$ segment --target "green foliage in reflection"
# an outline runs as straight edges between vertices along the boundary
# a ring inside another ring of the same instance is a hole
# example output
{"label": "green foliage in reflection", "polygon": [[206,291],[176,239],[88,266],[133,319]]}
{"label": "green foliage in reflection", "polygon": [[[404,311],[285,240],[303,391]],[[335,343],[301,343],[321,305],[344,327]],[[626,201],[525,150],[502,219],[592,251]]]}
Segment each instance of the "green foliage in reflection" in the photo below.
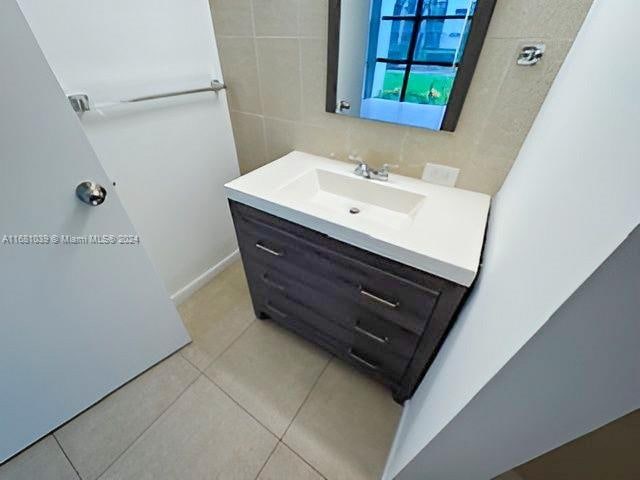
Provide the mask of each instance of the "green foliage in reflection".
{"label": "green foliage in reflection", "polygon": [[[411,72],[405,101],[411,103],[435,105],[447,105],[453,84],[454,78],[452,75],[435,73],[421,72]],[[399,99],[402,86],[403,72],[397,71],[387,71],[383,83],[383,90],[376,95],[376,98],[395,100]]]}

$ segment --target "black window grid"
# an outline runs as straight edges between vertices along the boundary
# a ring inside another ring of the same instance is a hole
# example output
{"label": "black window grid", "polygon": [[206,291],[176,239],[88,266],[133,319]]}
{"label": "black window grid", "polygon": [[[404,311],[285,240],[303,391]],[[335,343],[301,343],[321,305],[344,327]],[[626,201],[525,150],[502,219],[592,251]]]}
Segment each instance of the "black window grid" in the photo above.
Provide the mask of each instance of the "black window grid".
{"label": "black window grid", "polygon": [[[382,16],[380,20],[387,21],[392,21],[396,20],[413,22],[411,36],[406,58],[398,59],[394,59],[383,57],[376,58],[376,62],[390,64],[401,65],[405,65],[401,90],[399,98],[399,102],[404,102],[406,97],[407,89],[413,65],[426,66],[457,67],[459,62],[455,58],[453,62],[449,62],[433,60],[415,60],[416,46],[421,27],[423,21],[434,20],[461,19],[466,19],[470,22],[474,15],[426,15],[417,13],[414,15],[390,15]],[[423,12],[425,0],[418,0],[416,7],[416,12]]]}

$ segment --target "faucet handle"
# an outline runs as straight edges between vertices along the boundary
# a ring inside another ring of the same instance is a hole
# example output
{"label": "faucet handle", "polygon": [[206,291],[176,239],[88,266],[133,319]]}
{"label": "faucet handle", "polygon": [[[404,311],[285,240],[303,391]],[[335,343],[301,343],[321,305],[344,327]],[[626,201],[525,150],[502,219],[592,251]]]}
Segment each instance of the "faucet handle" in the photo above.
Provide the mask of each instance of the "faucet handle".
{"label": "faucet handle", "polygon": [[390,171],[390,170],[399,168],[399,164],[391,164],[385,163],[380,170],[380,172],[387,173]]}

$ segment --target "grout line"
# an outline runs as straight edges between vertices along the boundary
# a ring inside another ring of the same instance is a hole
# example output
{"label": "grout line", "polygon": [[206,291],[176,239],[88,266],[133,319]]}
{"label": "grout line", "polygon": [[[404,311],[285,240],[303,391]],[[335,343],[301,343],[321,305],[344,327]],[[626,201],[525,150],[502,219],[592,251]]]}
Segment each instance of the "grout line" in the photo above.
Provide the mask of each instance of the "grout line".
{"label": "grout line", "polygon": [[295,36],[297,39],[300,35],[301,29],[302,7],[303,9],[302,1],[300,0],[296,0],[296,6],[295,11],[296,9],[295,28]]}
{"label": "grout line", "polygon": [[[303,63],[304,62],[302,48],[302,43],[300,38],[297,38],[296,41],[298,53],[298,66],[299,94],[299,99],[300,103],[299,112],[300,117],[298,121],[302,120],[304,116],[305,108],[304,82]],[[295,144],[296,142],[292,142]]]}
{"label": "grout line", "polygon": [[[280,117],[258,113],[240,110],[241,109],[230,109],[230,112],[264,119],[265,120],[274,120],[283,122],[287,122],[296,125],[301,125],[316,128],[329,128],[326,123],[322,122],[307,121],[303,119],[299,120],[294,120],[287,118]],[[328,115],[333,115],[329,112],[324,112]],[[442,132],[447,134],[450,132]]]}
{"label": "grout line", "polygon": [[[254,54],[254,65],[256,69],[257,81],[256,87],[260,105],[261,115],[264,113],[264,101],[262,89],[262,85],[260,69],[260,65],[258,49],[258,45],[256,33],[255,10],[254,5],[252,0],[249,0],[249,2],[251,17],[252,35],[251,37],[253,46]],[[264,127],[263,130],[264,133]]]}
{"label": "grout line", "polygon": [[299,38],[300,37],[296,34],[291,34],[293,35],[256,35],[255,39],[265,39],[284,40],[295,40]]}
{"label": "grout line", "polygon": [[[302,407],[306,402],[319,380],[333,358],[331,355],[330,357],[310,389],[305,398],[287,426],[284,432],[280,435],[273,431],[266,425],[256,417],[246,408],[233,397],[230,393],[226,391],[224,387],[211,377],[205,372],[203,372],[204,376],[215,385],[238,406],[263,427],[280,441],[284,438],[284,436],[302,408]],[[235,343],[248,329],[247,327],[243,332],[233,343]],[[225,351],[229,349],[232,346],[230,344]],[[250,324],[253,325],[256,320]],[[221,354],[216,359],[223,355]],[[212,365],[209,365],[208,369]]]}
{"label": "grout line", "polygon": [[[206,350],[202,349],[197,345],[195,340],[192,339],[192,345],[196,348],[200,349],[204,353],[211,358],[207,365],[201,369],[187,358],[183,353],[185,346],[179,352],[182,357],[198,371],[204,374],[209,367],[232,347],[256,321],[255,314],[253,318],[224,349],[215,356],[211,356]],[[241,308],[241,305],[237,305],[232,307],[227,314]],[[250,294],[246,293],[250,300],[251,302]],[[227,267],[235,264],[236,262],[234,262]],[[215,295],[218,295],[223,292],[219,292]],[[241,263],[241,258],[237,261]],[[197,291],[203,290],[201,289]]]}
{"label": "grout line", "polygon": [[[301,0],[296,0],[296,45],[298,52],[298,72],[299,94],[299,117],[298,121],[301,121],[304,116],[304,104],[305,102],[303,80],[303,64],[302,43],[300,38],[301,26],[302,10],[303,6]],[[293,139],[294,149],[297,144],[297,139],[298,135],[296,130],[294,130]]]}
{"label": "grout line", "polygon": [[204,377],[212,383],[218,388],[231,400],[240,408],[252,418],[261,426],[267,430],[267,432],[274,436],[280,442],[280,437],[268,427],[257,418],[250,412],[241,404],[234,398],[219,384],[205,373]]}
{"label": "grout line", "polygon": [[[190,365],[196,370],[201,373],[203,373],[201,369],[186,357],[183,353],[184,348],[179,352],[181,357]],[[193,340],[191,345],[192,345],[196,348],[199,348],[194,344]]]}
{"label": "grout line", "polygon": [[254,314],[254,318],[247,325],[229,345],[225,348],[217,355],[213,359],[206,368],[205,370],[209,368],[216,361],[230,349],[255,323],[257,319],[256,319]]}
{"label": "grout line", "polygon": [[252,35],[252,41],[254,52],[254,60],[257,77],[257,83],[256,88],[259,99],[260,113],[260,118],[262,142],[262,158],[260,159],[260,163],[269,163],[268,142],[266,127],[266,123],[263,115],[265,110],[264,98],[264,94],[262,86],[262,77],[261,73],[257,38],[256,33],[255,10],[253,0],[249,0],[251,17]]}
{"label": "grout line", "polygon": [[310,39],[325,40],[328,38],[326,36],[316,35],[291,35],[287,36],[281,35],[263,35],[241,34],[217,34],[216,32],[215,36],[216,38],[225,39],[249,39],[253,38],[258,39]]}
{"label": "grout line", "polygon": [[267,458],[257,473],[255,479],[256,480],[259,478],[262,472],[265,468],[281,441],[277,441],[275,445]]}
{"label": "grout line", "polygon": [[265,164],[275,160],[274,158],[271,158],[269,144],[269,137],[267,133],[267,125],[265,117],[261,116],[262,133],[264,150],[264,157],[263,157]]}
{"label": "grout line", "polygon": [[79,472],[62,446],[60,442],[55,435],[55,431],[52,435],[52,436],[65,457],[75,472],[78,478],[78,479],[83,480],[82,477]]}
{"label": "grout line", "polygon": [[256,26],[255,19],[255,12],[253,0],[248,0],[251,18],[252,35],[255,39],[256,35],[256,29],[255,24]]}
{"label": "grout line", "polygon": [[195,382],[202,376],[201,372],[200,374],[196,376],[194,380],[190,382],[176,398],[161,412],[159,416],[144,429],[122,452],[95,478],[98,480],[103,477],[106,472],[121,458],[125,455],[151,427],[157,423],[159,419],[163,417],[168,410],[174,405]]}
{"label": "grout line", "polygon": [[[245,111],[237,109],[231,109],[229,110],[233,113],[239,113],[245,115],[252,116],[260,118],[264,118],[266,116],[262,113],[258,113]],[[274,117],[272,118],[276,118],[278,117]]]}
{"label": "grout line", "polygon": [[282,440],[285,436],[291,426],[306,403],[319,381],[331,362],[335,357],[332,355],[330,355],[329,359],[320,373],[316,379],[313,384],[300,406],[297,410],[291,421],[280,438]]}
{"label": "grout line", "polygon": [[[194,367],[198,371],[204,374],[207,369],[234,345],[245,332],[253,325],[256,320],[255,316],[240,333],[233,339],[229,345],[216,355],[212,357],[203,349],[201,349],[204,353],[211,357],[211,359],[206,366],[201,369],[193,363],[186,358],[182,353],[183,348],[180,353],[186,361]],[[201,348],[195,345],[195,341],[192,340],[192,342],[196,348]]]}
{"label": "grout line", "polygon": [[297,457],[314,471],[319,475],[322,479],[327,480],[327,477],[324,475],[315,467],[305,459],[291,447],[282,441],[280,443],[286,448],[289,450]]}

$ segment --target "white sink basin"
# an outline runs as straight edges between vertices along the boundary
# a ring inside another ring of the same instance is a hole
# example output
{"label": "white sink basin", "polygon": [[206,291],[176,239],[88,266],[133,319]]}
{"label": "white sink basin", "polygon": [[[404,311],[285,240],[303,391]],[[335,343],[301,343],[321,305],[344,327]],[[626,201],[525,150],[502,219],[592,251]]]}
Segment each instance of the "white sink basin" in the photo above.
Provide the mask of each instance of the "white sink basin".
{"label": "white sink basin", "polygon": [[368,223],[382,227],[398,229],[404,228],[414,220],[415,214],[425,200],[425,196],[391,186],[378,182],[321,169],[312,169],[295,179],[280,188],[276,194],[283,200],[289,200],[300,204],[304,202],[332,216],[348,218],[356,224]]}
{"label": "white sink basin", "polygon": [[[387,183],[354,176],[352,164],[298,152],[292,152],[284,157],[228,183],[225,187],[229,198],[325,234],[342,241],[466,286],[472,283],[477,273],[491,197],[484,194],[430,184],[417,179],[391,174]],[[349,213],[355,207],[359,213]]]}

